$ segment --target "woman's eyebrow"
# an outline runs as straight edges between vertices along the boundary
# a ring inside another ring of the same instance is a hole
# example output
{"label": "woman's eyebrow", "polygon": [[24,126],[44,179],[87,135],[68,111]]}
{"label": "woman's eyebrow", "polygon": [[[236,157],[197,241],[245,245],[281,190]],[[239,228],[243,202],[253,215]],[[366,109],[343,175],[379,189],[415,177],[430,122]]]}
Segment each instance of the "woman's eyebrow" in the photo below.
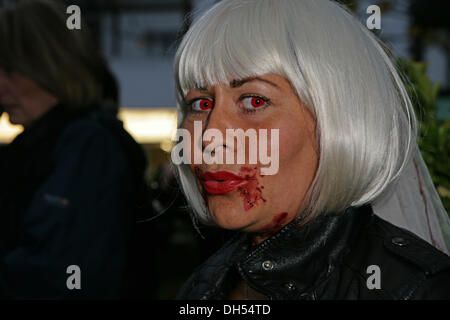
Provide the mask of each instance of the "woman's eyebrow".
{"label": "woman's eyebrow", "polygon": [[208,90],[208,88],[206,87],[202,87],[198,86],[200,87],[196,87],[191,90],[195,90],[203,92],[207,92]]}
{"label": "woman's eyebrow", "polygon": [[229,84],[231,88],[236,88],[241,86],[246,83],[253,81],[260,81],[265,82],[277,88],[278,88],[278,85],[266,79],[265,79],[258,77],[247,77],[249,78],[239,79],[235,79],[229,82],[231,83]]}

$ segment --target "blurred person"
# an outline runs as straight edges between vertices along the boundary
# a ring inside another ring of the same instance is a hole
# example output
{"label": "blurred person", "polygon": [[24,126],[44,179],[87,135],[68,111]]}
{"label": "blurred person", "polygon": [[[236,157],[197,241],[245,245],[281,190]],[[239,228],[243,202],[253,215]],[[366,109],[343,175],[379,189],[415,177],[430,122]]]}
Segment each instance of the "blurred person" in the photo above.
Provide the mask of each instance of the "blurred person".
{"label": "blurred person", "polygon": [[128,265],[135,213],[145,200],[146,190],[144,179],[146,160],[142,149],[123,128],[122,122],[115,118],[118,108],[118,89],[114,78],[83,26],[81,30],[67,30],[65,8],[52,1],[29,0],[3,8],[0,12],[0,102],[12,123],[23,126],[24,130],[3,150],[0,159],[0,297],[4,299],[115,299],[123,296],[126,286]]}
{"label": "blurred person", "polygon": [[[223,0],[202,15],[190,28],[180,45],[175,58],[175,75],[180,132],[188,146],[183,151],[184,163],[178,162],[180,181],[193,213],[193,221],[238,231],[235,235],[191,275],[177,297],[181,299],[302,299],[306,300],[343,299],[446,299],[450,297],[449,219],[436,192],[417,146],[415,113],[401,78],[382,45],[370,31],[336,2],[324,0]],[[250,149],[245,149],[245,164],[202,161],[192,164],[196,154],[216,156],[222,152],[235,156],[241,151],[238,144],[216,140],[216,135],[226,136],[229,129],[278,131],[279,169],[274,175],[263,174],[266,162],[250,163]],[[213,142],[204,138],[207,132],[214,136]]]}

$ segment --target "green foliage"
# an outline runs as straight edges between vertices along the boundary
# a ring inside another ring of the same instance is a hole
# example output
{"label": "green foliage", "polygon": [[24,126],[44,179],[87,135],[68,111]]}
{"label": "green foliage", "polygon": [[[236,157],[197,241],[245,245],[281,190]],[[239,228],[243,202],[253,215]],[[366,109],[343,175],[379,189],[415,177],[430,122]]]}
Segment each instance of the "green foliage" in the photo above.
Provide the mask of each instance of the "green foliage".
{"label": "green foliage", "polygon": [[415,107],[419,122],[419,147],[430,172],[433,181],[440,195],[446,211],[450,213],[450,171],[449,167],[450,159],[450,119],[446,119],[438,121],[435,117],[436,111],[436,101],[439,90],[440,84],[433,84],[426,74],[427,64],[400,59],[398,61],[399,69],[406,74],[410,81],[407,87]]}

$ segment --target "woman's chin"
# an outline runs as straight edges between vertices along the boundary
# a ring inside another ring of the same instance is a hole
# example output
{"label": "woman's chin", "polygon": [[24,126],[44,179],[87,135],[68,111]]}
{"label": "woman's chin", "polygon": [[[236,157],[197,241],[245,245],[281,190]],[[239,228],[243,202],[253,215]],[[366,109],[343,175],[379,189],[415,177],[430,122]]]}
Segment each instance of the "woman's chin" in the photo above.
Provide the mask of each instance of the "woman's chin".
{"label": "woman's chin", "polygon": [[212,214],[217,225],[225,229],[232,230],[245,230],[255,222],[256,215],[245,211],[243,207],[231,206],[221,206],[217,208],[209,208]]}

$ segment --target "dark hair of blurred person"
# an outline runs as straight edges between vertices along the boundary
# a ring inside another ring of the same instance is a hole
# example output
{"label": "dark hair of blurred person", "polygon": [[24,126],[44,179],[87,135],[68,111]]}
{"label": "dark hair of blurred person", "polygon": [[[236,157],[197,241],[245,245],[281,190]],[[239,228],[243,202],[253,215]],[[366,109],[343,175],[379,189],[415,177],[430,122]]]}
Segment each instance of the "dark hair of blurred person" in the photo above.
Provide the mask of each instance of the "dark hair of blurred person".
{"label": "dark hair of blurred person", "polygon": [[105,108],[117,114],[117,102],[118,98],[117,85],[103,58],[93,42],[85,25],[80,30],[69,30],[66,26],[66,19],[70,16],[65,13],[66,8],[54,1],[32,1],[22,0],[13,6],[9,6],[2,10],[0,22],[0,66],[7,72],[16,72],[33,80],[37,85],[58,98],[66,108],[73,109],[88,108],[94,105],[102,104],[102,108]]}
{"label": "dark hair of blurred person", "polygon": [[[116,119],[118,95],[117,85],[113,76],[90,38],[83,24],[81,30],[69,30],[66,26],[66,8],[50,1],[20,1],[0,10],[0,103],[11,122],[23,126],[24,130],[13,142],[1,149],[0,157],[0,299],[120,298],[123,292],[134,219],[138,208],[145,200],[146,188],[144,177],[146,162],[142,149],[124,129],[121,122]],[[79,266],[81,289],[71,289],[70,270],[71,265]]]}

